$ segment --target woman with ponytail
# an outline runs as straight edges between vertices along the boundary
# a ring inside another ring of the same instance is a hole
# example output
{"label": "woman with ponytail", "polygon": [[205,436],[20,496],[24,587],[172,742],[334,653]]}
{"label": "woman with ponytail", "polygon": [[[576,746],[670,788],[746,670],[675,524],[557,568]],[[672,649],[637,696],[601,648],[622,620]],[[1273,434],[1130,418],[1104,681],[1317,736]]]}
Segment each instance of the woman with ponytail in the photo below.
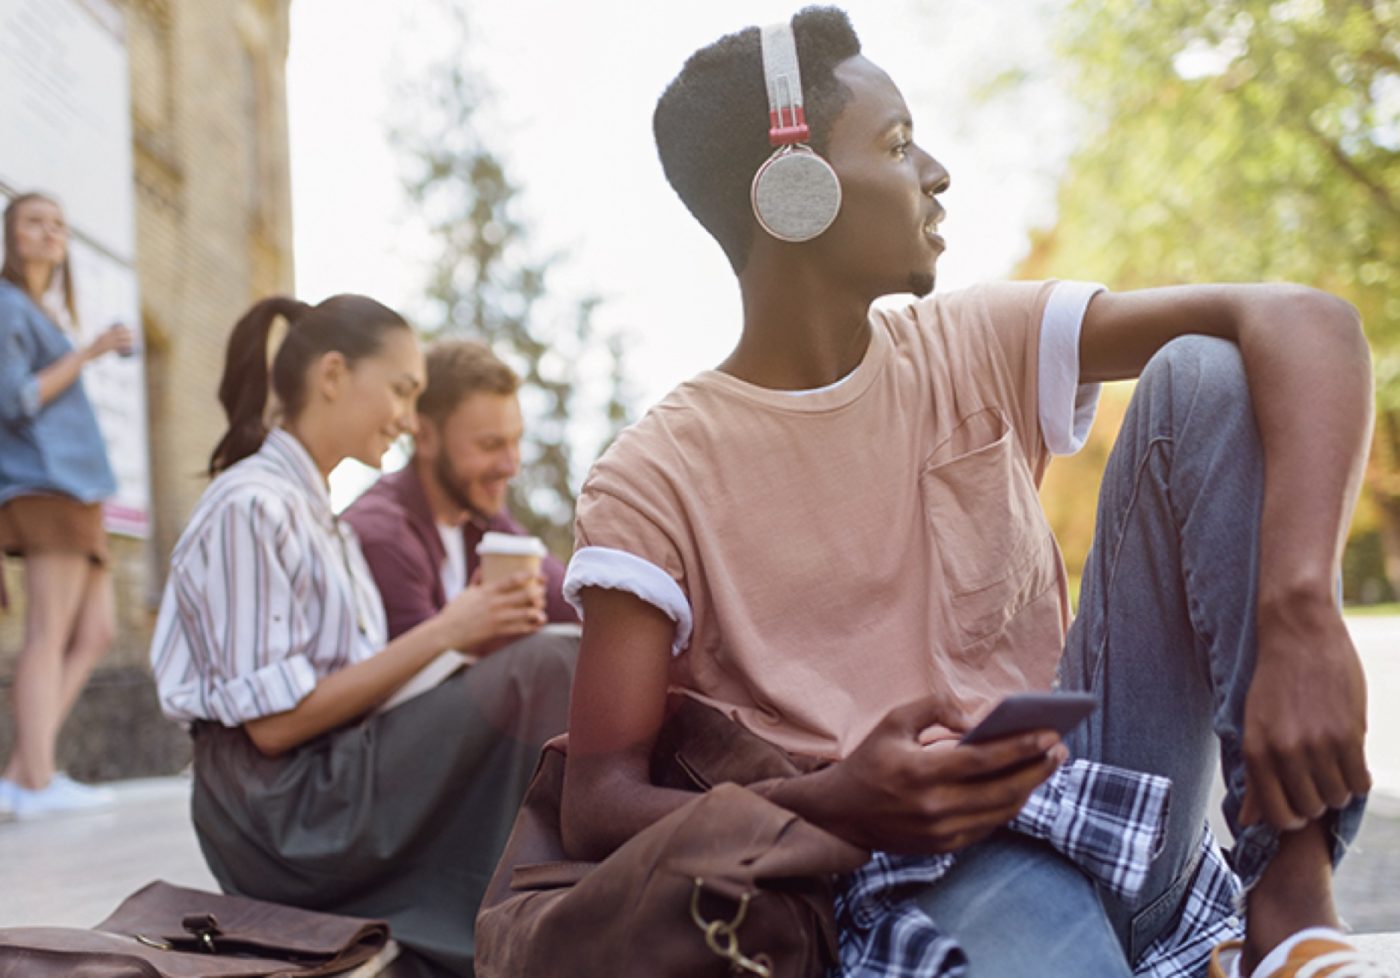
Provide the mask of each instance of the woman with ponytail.
{"label": "woman with ponytail", "polygon": [[[544,741],[565,728],[576,638],[536,632],[544,620],[543,582],[533,574],[467,589],[433,618],[389,642],[381,599],[352,530],[331,511],[326,477],[346,457],[375,466],[396,438],[415,429],[414,404],[425,382],[423,357],[411,328],[397,313],[362,295],[337,295],[313,307],[289,298],[271,298],[254,305],[233,329],[219,392],[230,426],[210,458],[211,481],[176,546],[153,640],[152,661],[164,712],[192,729],[195,761],[192,816],[207,862],[225,890],[298,906],[387,920],[404,950],[396,975],[471,975],[474,916]],[[448,649],[483,655],[481,662],[391,709],[381,709],[397,690]],[[278,322],[286,322],[285,335],[268,369],[269,338]],[[515,634],[509,655],[495,655],[489,638]]]}
{"label": "woman with ponytail", "polygon": [[80,377],[85,365],[110,352],[130,350],[133,335],[126,326],[112,326],[85,345],[75,345],[76,315],[67,249],[67,231],[61,207],[48,196],[33,193],[17,196],[4,211],[4,261],[0,271],[0,553],[24,559],[26,602],[25,637],[16,665],[13,687],[15,740],[0,786],[0,813],[19,819],[107,807],[111,792],[76,783],[55,769],[57,735],[93,667],[108,650],[115,628],[115,609],[100,502],[116,492],[116,484],[96,418]]}

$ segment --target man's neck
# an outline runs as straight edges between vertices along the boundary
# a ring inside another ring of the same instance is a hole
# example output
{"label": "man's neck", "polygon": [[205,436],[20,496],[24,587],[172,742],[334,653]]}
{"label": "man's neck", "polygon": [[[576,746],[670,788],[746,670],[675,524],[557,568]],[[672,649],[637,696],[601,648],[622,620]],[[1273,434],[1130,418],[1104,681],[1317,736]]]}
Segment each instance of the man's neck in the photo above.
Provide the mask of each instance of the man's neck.
{"label": "man's neck", "polygon": [[869,299],[849,294],[817,274],[802,275],[802,268],[771,269],[751,266],[739,275],[744,315],[744,331],[733,352],[718,369],[760,387],[781,390],[805,390],[823,387],[839,381],[859,365],[870,342]]}
{"label": "man's neck", "polygon": [[460,526],[466,523],[471,515],[470,511],[458,505],[440,485],[432,469],[432,464],[416,455],[411,462],[422,488],[435,522],[444,526]]}

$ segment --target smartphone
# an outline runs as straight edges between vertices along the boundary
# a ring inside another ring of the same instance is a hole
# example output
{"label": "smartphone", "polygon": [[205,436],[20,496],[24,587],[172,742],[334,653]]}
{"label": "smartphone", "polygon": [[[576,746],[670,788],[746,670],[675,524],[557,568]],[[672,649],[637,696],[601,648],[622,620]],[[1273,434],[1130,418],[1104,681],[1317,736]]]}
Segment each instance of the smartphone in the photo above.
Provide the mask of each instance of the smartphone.
{"label": "smartphone", "polygon": [[1037,730],[1053,730],[1063,735],[1073,729],[1093,712],[1097,702],[1094,694],[1074,692],[1016,694],[1006,697],[979,723],[960,740],[965,744],[976,744]]}

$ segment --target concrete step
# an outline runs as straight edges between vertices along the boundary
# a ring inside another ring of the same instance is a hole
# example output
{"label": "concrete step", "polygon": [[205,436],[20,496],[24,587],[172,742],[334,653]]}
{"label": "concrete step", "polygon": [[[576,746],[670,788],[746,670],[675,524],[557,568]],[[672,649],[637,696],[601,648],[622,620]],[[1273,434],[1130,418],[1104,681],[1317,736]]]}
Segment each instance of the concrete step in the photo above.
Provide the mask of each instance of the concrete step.
{"label": "concrete step", "polygon": [[[184,777],[117,781],[109,786],[117,793],[117,803],[110,811],[38,821],[0,823],[0,856],[4,885],[0,887],[0,927],[31,926],[91,926],[106,917],[127,895],[156,878],[194,888],[218,890],[203,860],[189,819],[190,782]],[[1382,799],[1374,807],[1354,859],[1344,863],[1338,882],[1339,903],[1345,917],[1355,923],[1364,919],[1370,932],[1357,935],[1357,944],[1400,976],[1400,872],[1392,871],[1400,866],[1400,804]],[[395,952],[388,952],[345,978],[367,978],[389,964]],[[1362,889],[1348,883],[1356,878],[1366,883]]]}
{"label": "concrete step", "polygon": [[1400,975],[1400,932],[1356,935],[1355,942],[1362,951],[1390,969],[1394,975]]}

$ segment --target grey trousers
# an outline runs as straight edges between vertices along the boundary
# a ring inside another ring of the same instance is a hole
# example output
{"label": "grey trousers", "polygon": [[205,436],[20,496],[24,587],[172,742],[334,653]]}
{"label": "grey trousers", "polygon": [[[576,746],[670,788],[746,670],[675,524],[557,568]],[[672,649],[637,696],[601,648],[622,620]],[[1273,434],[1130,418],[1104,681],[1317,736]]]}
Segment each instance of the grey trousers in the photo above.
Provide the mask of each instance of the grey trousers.
{"label": "grey trousers", "polygon": [[509,645],[411,701],[311,741],[285,757],[267,758],[256,750],[243,729],[201,723],[194,732],[195,780],[191,814],[203,853],[217,881],[228,892],[324,911],[388,920],[393,937],[406,949],[406,974],[472,975],[474,919],[545,741],[565,730],[578,638],[570,635],[536,634]]}

